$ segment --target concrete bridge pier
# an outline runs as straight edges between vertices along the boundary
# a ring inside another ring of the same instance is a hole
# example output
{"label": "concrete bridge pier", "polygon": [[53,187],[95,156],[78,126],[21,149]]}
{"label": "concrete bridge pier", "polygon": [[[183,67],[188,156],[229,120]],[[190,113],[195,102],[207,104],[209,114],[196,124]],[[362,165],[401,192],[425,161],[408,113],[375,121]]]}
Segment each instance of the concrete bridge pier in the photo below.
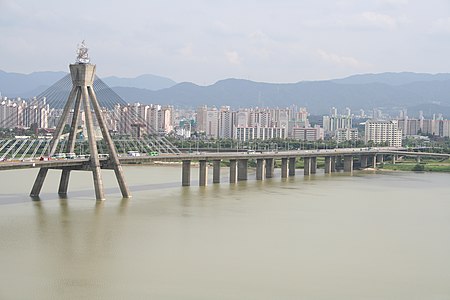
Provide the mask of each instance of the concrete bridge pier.
{"label": "concrete bridge pier", "polygon": [[213,183],[220,183],[220,178],[221,164],[221,160],[213,160]]}
{"label": "concrete bridge pier", "polygon": [[273,178],[274,176],[274,159],[272,158],[267,158],[266,161],[265,170],[266,168],[266,178]]}
{"label": "concrete bridge pier", "polygon": [[416,159],[416,161],[418,164],[421,163],[421,156],[417,156]]}
{"label": "concrete bridge pier", "polygon": [[351,172],[349,173],[353,172],[353,156],[344,156],[344,172]]}
{"label": "concrete bridge pier", "polygon": [[207,184],[207,176],[208,162],[205,160],[200,160],[199,163],[199,186],[206,186]]}
{"label": "concrete bridge pier", "polygon": [[256,160],[256,180],[264,180],[265,176],[264,177],[265,165],[265,159],[260,158]]}
{"label": "concrete bridge pier", "polygon": [[281,161],[281,178],[287,178],[288,176],[288,158],[286,157],[287,158],[282,158]]}
{"label": "concrete bridge pier", "polygon": [[392,155],[391,160],[392,158],[392,164],[396,164],[397,156],[398,155],[393,154],[395,155]]}
{"label": "concrete bridge pier", "polygon": [[37,176],[31,191],[30,196],[33,197],[38,197],[42,188],[44,182],[47,174],[48,172],[48,168],[40,168]]}
{"label": "concrete bridge pier", "polygon": [[377,161],[380,163],[384,163],[384,155],[382,154],[378,154],[377,157]]}
{"label": "concrete bridge pier", "polygon": [[230,168],[229,178],[229,182],[232,183],[236,183],[237,179],[237,161],[236,159],[232,159],[231,161],[230,159],[230,164],[229,168]]}
{"label": "concrete bridge pier", "polygon": [[61,174],[59,186],[58,193],[60,196],[66,196],[67,194],[68,186],[70,175],[71,170],[68,168],[63,168]]}
{"label": "concrete bridge pier", "polygon": [[248,176],[248,159],[239,159],[238,162],[238,173],[237,178],[238,176],[238,181],[246,181]]}
{"label": "concrete bridge pier", "polygon": [[311,174],[316,174],[317,170],[317,157],[311,157],[310,160],[310,168]]}
{"label": "concrete bridge pier", "polygon": [[291,157],[290,159],[289,157],[289,176],[295,176],[296,160],[296,158],[295,157]]}
{"label": "concrete bridge pier", "polygon": [[364,155],[361,155],[360,158],[360,165],[361,169],[364,169],[368,167],[368,156]]}
{"label": "concrete bridge pier", "polygon": [[339,156],[335,157],[335,170],[338,166],[340,169],[343,165],[343,158],[342,156]]}
{"label": "concrete bridge pier", "polygon": [[376,168],[377,162],[377,155],[373,155],[372,159],[373,163],[373,168]]}
{"label": "concrete bridge pier", "polygon": [[303,158],[304,162],[304,174],[305,176],[309,176],[311,172],[311,161],[310,157],[305,157]]}
{"label": "concrete bridge pier", "polygon": [[337,172],[336,171],[336,157],[332,157],[330,158],[331,160],[331,173]]}
{"label": "concrete bridge pier", "polygon": [[190,186],[190,178],[191,160],[183,160],[182,163],[182,186]]}
{"label": "concrete bridge pier", "polygon": [[332,172],[332,165],[331,158],[330,156],[326,156],[325,159],[325,165],[324,170],[325,174],[328,174]]}

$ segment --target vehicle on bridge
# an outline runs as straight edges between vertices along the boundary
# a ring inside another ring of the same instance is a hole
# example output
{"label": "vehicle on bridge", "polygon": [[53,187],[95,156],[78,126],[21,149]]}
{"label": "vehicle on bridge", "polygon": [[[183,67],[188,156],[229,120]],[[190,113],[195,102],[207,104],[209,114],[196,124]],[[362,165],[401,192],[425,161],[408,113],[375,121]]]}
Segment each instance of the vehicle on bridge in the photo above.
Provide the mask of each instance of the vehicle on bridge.
{"label": "vehicle on bridge", "polygon": [[247,150],[247,154],[254,154],[258,153],[262,154],[264,152],[260,150]]}
{"label": "vehicle on bridge", "polygon": [[53,155],[52,158],[55,159],[65,159],[66,157],[66,153],[57,153]]}
{"label": "vehicle on bridge", "polygon": [[138,151],[128,151],[128,156],[136,157],[141,156],[141,153]]}
{"label": "vehicle on bridge", "polygon": [[155,151],[153,151],[148,154],[151,156],[158,156],[159,154],[159,152]]}

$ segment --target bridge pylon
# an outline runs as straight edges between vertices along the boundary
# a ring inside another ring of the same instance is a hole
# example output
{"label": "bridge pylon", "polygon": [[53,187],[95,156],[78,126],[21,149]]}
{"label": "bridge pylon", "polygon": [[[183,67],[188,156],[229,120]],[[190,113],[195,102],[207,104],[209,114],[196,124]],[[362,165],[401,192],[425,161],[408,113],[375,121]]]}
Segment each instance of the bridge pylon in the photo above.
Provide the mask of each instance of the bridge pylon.
{"label": "bridge pylon", "polygon": [[[55,153],[67,119],[72,109],[73,111],[73,117],[71,121],[68,141],[66,145],[66,153],[74,153],[75,146],[77,127],[81,109],[83,109],[85,117],[85,122],[87,130],[90,153],[89,164],[86,170],[92,171],[95,191],[96,200],[104,200],[105,198],[102,178],[101,173],[101,166],[97,146],[94,127],[94,114],[96,118],[109,153],[109,165],[113,168],[123,197],[127,198],[131,197],[129,190],[126,184],[121,165],[113,142],[108,129],[93,87],[95,76],[96,65],[90,64],[86,49],[83,42],[78,51],[77,63],[69,65],[73,85],[60,119],[55,129],[49,149],[49,157],[52,157]],[[38,197],[48,171],[49,167],[41,167],[30,194],[31,197]],[[66,196],[69,181],[70,173],[74,168],[69,167],[61,167],[62,171],[58,193],[62,196]]]}

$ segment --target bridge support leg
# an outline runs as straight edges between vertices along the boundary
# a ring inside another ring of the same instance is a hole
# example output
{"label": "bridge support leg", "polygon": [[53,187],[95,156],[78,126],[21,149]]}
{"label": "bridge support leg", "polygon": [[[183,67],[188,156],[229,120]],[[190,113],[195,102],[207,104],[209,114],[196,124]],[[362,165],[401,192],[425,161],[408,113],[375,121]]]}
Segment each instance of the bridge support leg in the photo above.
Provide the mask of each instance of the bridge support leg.
{"label": "bridge support leg", "polygon": [[311,171],[311,161],[310,157],[305,157],[303,158],[304,162],[304,174],[305,176],[309,176]]}
{"label": "bridge support leg", "polygon": [[[66,153],[74,153],[76,137],[78,120],[81,107],[81,92],[78,88],[75,96],[74,94],[75,104],[73,112],[73,117],[72,117],[68,140],[66,148]],[[62,170],[59,187],[58,194],[63,197],[67,196],[68,187],[71,170],[62,168]]]}
{"label": "bridge support leg", "polygon": [[373,163],[373,168],[376,169],[377,161],[377,155],[373,155],[372,157]]}
{"label": "bridge support leg", "polygon": [[416,161],[418,164],[421,163],[421,158],[422,157],[418,156],[416,157]]}
{"label": "bridge support leg", "polygon": [[312,157],[310,158],[311,174],[316,174],[317,168],[317,157]]}
{"label": "bridge support leg", "polygon": [[273,178],[274,176],[274,159],[272,158],[267,158],[266,161],[265,169],[266,173],[266,178]]}
{"label": "bridge support leg", "polygon": [[360,168],[363,169],[367,168],[368,166],[368,156],[364,155],[361,155],[360,158]]}
{"label": "bridge support leg", "polygon": [[392,155],[392,164],[396,164],[397,157],[395,156],[397,155]]}
{"label": "bridge support leg", "polygon": [[40,169],[36,178],[32,189],[30,195],[32,197],[38,197],[42,188],[44,182],[47,174],[48,172],[48,168],[40,168]]}
{"label": "bridge support leg", "polygon": [[237,160],[230,160],[230,175],[229,179],[230,183],[236,183],[237,179]]}
{"label": "bridge support leg", "polygon": [[256,180],[264,180],[265,160],[266,159],[257,159],[256,162]]}
{"label": "bridge support leg", "polygon": [[88,135],[89,146],[91,155],[90,156],[90,166],[92,171],[94,184],[95,193],[97,201],[100,201],[105,199],[102,180],[100,163],[98,155],[98,151],[95,137],[95,133],[93,121],[93,116],[91,111],[91,107],[88,95],[88,91],[87,86],[78,87],[81,89],[82,101],[84,105],[86,124]]}
{"label": "bridge support leg", "polygon": [[384,155],[380,154],[378,155],[377,156],[377,161],[380,163],[384,163]]}
{"label": "bridge support leg", "polygon": [[69,169],[62,169],[58,193],[61,196],[66,196],[67,194],[68,186],[70,175],[71,170]]}
{"label": "bridge support leg", "polygon": [[281,178],[287,178],[288,176],[288,158],[282,158],[281,161]]}
{"label": "bridge support leg", "polygon": [[239,159],[238,162],[238,181],[245,181],[247,180],[248,170],[247,165],[248,167],[248,160],[246,159]]}
{"label": "bridge support leg", "polygon": [[88,86],[87,90],[92,102],[93,107],[105,142],[108,149],[109,154],[109,158],[113,167],[117,181],[123,197],[126,198],[130,198],[131,194],[126,183],[125,178],[123,174],[123,169],[120,163],[114,143],[110,135],[99,104],[92,86]]}
{"label": "bridge support leg", "polygon": [[336,171],[336,157],[332,156],[334,157],[329,158],[331,159],[331,173],[337,172]]}
{"label": "bridge support leg", "polygon": [[189,160],[183,160],[182,163],[182,186],[190,186],[190,177],[191,161]]}
{"label": "bridge support leg", "polygon": [[213,183],[220,183],[220,178],[221,172],[220,174],[221,168],[221,160],[214,160],[213,163]]}
{"label": "bridge support leg", "polygon": [[329,156],[325,157],[325,165],[324,170],[325,174],[327,174],[331,173],[331,166],[332,166],[331,162],[331,158],[332,157]]}
{"label": "bridge support leg", "polygon": [[351,172],[349,173],[353,172],[353,156],[344,156],[344,172]]}
{"label": "bridge support leg", "polygon": [[207,184],[207,161],[205,160],[200,160],[199,163],[199,186],[206,186]]}
{"label": "bridge support leg", "polygon": [[295,176],[296,160],[296,158],[295,157],[291,157],[290,159],[289,157],[289,176]]}
{"label": "bridge support leg", "polygon": [[338,169],[339,167],[339,169],[343,167],[343,158],[342,156],[338,156],[336,157],[335,158],[335,169]]}

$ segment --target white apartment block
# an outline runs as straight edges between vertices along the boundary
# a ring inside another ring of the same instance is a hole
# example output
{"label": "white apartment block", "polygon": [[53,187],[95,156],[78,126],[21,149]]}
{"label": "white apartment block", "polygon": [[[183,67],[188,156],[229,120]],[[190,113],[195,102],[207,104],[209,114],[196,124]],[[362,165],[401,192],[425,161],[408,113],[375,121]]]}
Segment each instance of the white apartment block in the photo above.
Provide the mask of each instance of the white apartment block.
{"label": "white apartment block", "polygon": [[173,130],[172,107],[162,107],[158,112],[158,132],[163,133],[169,133],[173,131]]}
{"label": "white apartment block", "polygon": [[444,120],[440,121],[439,131],[439,135],[443,137],[450,137],[450,121],[448,120]]}
{"label": "white apartment block", "polygon": [[352,120],[351,116],[346,116],[348,115],[342,116],[335,116],[331,115],[333,116],[323,116],[323,128],[326,133],[329,134],[333,135],[336,130],[343,129],[352,128]]}
{"label": "white apartment block", "polygon": [[377,144],[387,142],[389,146],[394,147],[402,147],[402,130],[398,128],[398,123],[396,120],[390,121],[384,121],[368,120],[365,124],[365,143],[368,143],[370,141]]}
{"label": "white apartment block", "polygon": [[218,137],[221,138],[232,139],[234,134],[233,127],[233,112],[231,111],[229,106],[225,106],[220,108],[219,115],[219,120],[218,131],[219,129]]}
{"label": "white apartment block", "polygon": [[49,128],[49,123],[50,109],[48,104],[46,104],[46,99],[38,100],[34,98],[27,102],[19,98],[12,100],[5,98],[0,101],[0,127],[4,128],[27,127],[35,126],[38,128]]}
{"label": "white apartment block", "polygon": [[269,110],[262,110],[256,109],[258,110],[254,110],[250,111],[250,115],[249,126],[252,127],[260,126],[261,127],[271,127],[272,123],[271,125],[272,118]]}
{"label": "white apartment block", "polygon": [[335,133],[334,137],[337,143],[341,143],[347,141],[357,141],[358,139],[358,129],[356,128],[348,128],[344,129],[339,129],[335,131]]}
{"label": "white apartment block", "polygon": [[303,141],[315,141],[320,140],[324,138],[324,130],[320,126],[317,126],[313,127],[305,127],[293,128],[292,130],[293,138],[296,139]]}
{"label": "white apartment block", "polygon": [[286,128],[287,130],[289,123],[290,117],[290,113],[288,109],[272,109],[270,110],[271,122],[271,126],[273,127]]}
{"label": "white apartment block", "polygon": [[271,127],[264,127],[258,126],[256,127],[235,127],[235,139],[242,141],[247,141],[257,139],[263,140],[276,138],[283,139],[287,138],[287,128]]}
{"label": "white apartment block", "polygon": [[426,119],[422,120],[423,123],[421,133],[427,135],[437,135],[438,133],[438,129],[436,126],[437,120],[431,119]]}
{"label": "white apartment block", "polygon": [[248,110],[240,110],[235,113],[236,116],[235,117],[234,126],[239,127],[249,127],[249,115],[250,115]]}

